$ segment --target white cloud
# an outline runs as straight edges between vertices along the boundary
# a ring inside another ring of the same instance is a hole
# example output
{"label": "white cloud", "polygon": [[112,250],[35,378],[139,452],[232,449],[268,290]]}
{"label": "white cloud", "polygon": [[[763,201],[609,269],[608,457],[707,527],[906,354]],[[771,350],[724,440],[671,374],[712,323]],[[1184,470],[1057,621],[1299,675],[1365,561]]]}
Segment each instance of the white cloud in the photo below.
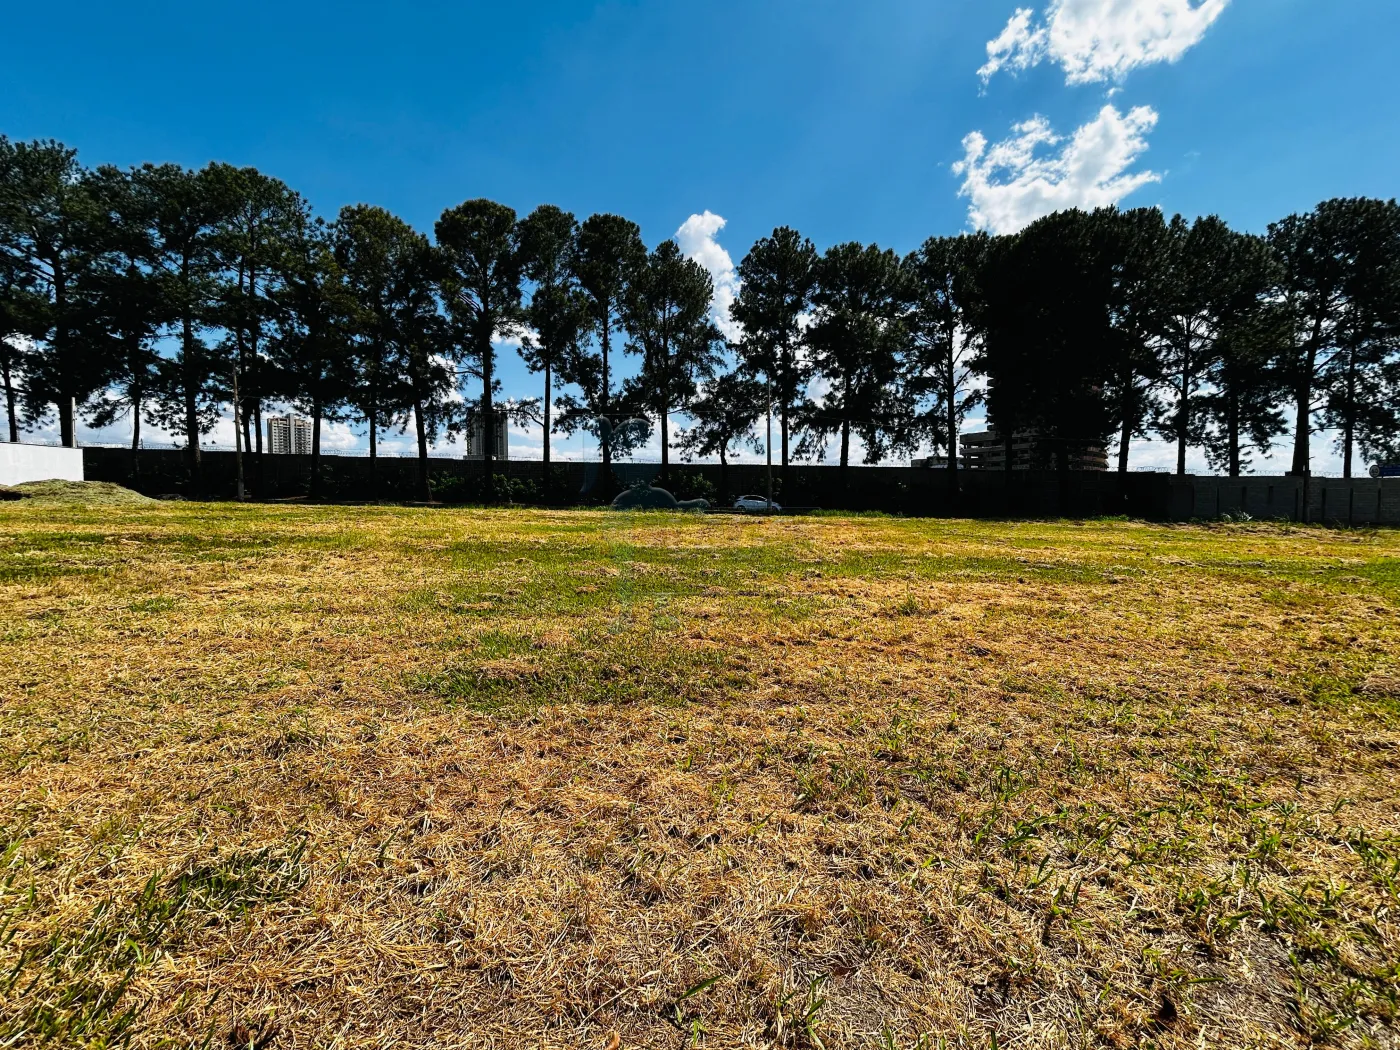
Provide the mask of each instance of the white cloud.
{"label": "white cloud", "polygon": [[[975,131],[963,139],[964,159],[953,166],[954,173],[964,178],[959,194],[970,199],[969,215],[972,225],[999,234],[1016,232],[1034,220],[1059,210],[1078,207],[1085,209],[1112,205],[1144,186],[1161,180],[1156,172],[1130,170],[1147,147],[1146,135],[1157,124],[1157,112],[1143,105],[1124,114],[1107,104],[1094,120],[1079,128],[1067,142],[1054,132],[1047,119],[1039,115],[1014,127],[1012,137],[990,145],[983,134]],[[1045,154],[1044,149],[1059,146],[1058,152]]]}
{"label": "white cloud", "polygon": [[1018,8],[1000,35],[987,44],[988,62],[977,71],[984,83],[1003,68],[1019,71],[1026,69],[1042,60],[1045,54],[1048,32],[1044,26],[1032,29],[1033,10],[1028,8]]}
{"label": "white cloud", "polygon": [[527,326],[517,324],[506,327],[499,327],[493,332],[492,341],[493,345],[499,349],[519,349],[525,337],[536,338],[537,334]]}
{"label": "white cloud", "polygon": [[1067,84],[1081,84],[1118,80],[1137,67],[1164,62],[1173,63],[1198,42],[1223,12],[1230,0],[1052,0],[1042,21],[1035,23],[1033,9],[1018,8],[1000,35],[987,44],[988,62],[978,71],[984,83],[1002,69],[1024,70],[1049,58],[1065,71]]}
{"label": "white cloud", "polygon": [[729,308],[737,296],[740,283],[731,256],[714,237],[727,224],[725,219],[707,210],[702,213],[691,215],[680,227],[674,236],[683,254],[702,265],[711,275],[714,285],[714,295],[711,314],[716,324],[728,339],[735,340],[743,333],[730,317]]}

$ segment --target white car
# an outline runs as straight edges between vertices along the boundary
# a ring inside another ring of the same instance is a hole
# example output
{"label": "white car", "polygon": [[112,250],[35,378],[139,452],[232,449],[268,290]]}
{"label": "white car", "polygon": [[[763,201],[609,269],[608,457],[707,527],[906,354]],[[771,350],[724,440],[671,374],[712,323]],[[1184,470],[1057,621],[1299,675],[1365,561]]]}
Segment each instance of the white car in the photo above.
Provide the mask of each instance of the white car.
{"label": "white car", "polygon": [[783,509],[778,503],[768,501],[765,497],[754,495],[741,496],[734,504],[734,509],[746,512],[779,512]]}

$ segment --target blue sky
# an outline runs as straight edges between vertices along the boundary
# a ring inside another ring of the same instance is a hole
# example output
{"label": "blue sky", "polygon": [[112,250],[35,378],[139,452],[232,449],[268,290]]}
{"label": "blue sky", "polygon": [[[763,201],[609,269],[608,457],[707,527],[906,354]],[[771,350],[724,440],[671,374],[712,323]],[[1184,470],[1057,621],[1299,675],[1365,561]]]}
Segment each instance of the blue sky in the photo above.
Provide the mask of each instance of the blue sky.
{"label": "blue sky", "polygon": [[[1213,211],[1248,231],[1330,196],[1395,196],[1400,159],[1399,5],[1392,0],[942,0],[633,2],[440,3],[110,4],[79,0],[65,5],[16,5],[5,15],[10,46],[0,67],[0,131],[13,138],[56,137],[76,147],[88,164],[173,161],[197,167],[214,158],[257,167],[300,189],[326,215],[360,200],[386,206],[426,231],[443,208],[471,197],[491,196],[524,212],[547,200],[577,212],[617,211],[640,222],[649,245],[674,234],[694,214],[724,217],[691,224],[684,244],[724,278],[724,251],[736,262],[753,240],[780,224],[794,225],[822,246],[854,238],[908,251],[929,235],[967,229],[973,215],[995,228],[1015,228],[1045,206],[1125,201],[1193,215]],[[515,365],[506,371],[507,394],[529,395],[535,383]],[[982,77],[998,37],[1002,68]],[[972,132],[987,144],[966,166]]]}

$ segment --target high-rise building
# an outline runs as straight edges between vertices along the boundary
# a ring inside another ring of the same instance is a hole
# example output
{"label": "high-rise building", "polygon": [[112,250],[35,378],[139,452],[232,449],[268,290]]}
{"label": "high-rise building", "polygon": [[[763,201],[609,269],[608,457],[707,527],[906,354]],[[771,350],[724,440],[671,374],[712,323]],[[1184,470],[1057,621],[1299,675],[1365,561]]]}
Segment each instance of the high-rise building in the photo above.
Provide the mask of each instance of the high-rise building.
{"label": "high-rise building", "polygon": [[[958,440],[967,468],[974,470],[1006,470],[1006,444],[1002,436],[993,428],[983,432],[962,435]],[[1054,468],[1054,455],[1038,441],[1038,433],[1030,430],[1014,431],[1011,444],[1012,469]],[[1102,441],[1083,442],[1069,451],[1069,466],[1071,470],[1086,471],[1106,471],[1108,467],[1107,451]]]}
{"label": "high-rise building", "polygon": [[[468,427],[465,459],[470,460],[481,460],[485,458],[482,440],[481,412],[475,412]],[[493,458],[497,460],[509,460],[508,423],[503,413],[498,413],[492,430],[494,439],[492,449]]]}
{"label": "high-rise building", "polygon": [[270,454],[285,454],[310,455],[312,448],[312,424],[310,419],[292,414],[284,416],[270,416],[267,421],[267,449]]}

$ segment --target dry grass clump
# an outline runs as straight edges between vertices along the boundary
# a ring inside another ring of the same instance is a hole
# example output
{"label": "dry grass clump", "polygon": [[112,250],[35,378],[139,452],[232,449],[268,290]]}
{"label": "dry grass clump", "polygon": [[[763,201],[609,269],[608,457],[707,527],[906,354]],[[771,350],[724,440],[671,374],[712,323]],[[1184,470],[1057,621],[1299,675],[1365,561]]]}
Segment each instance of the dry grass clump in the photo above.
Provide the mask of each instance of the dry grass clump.
{"label": "dry grass clump", "polygon": [[97,511],[18,504],[0,514],[0,1045],[347,1047],[978,1047],[1397,1046],[1400,710],[1396,692],[1400,535],[1282,527],[1156,527],[1124,523],[1003,524],[827,518],[757,520],[548,512],[168,505]]}

